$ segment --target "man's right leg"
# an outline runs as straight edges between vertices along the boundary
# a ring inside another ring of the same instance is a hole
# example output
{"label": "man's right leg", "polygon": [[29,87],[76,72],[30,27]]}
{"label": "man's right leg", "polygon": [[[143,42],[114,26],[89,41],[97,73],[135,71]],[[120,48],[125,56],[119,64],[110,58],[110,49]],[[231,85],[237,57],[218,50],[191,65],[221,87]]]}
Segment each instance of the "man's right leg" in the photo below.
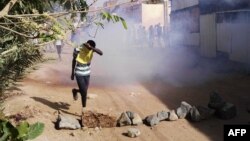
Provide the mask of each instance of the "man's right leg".
{"label": "man's right leg", "polygon": [[81,93],[82,107],[85,108],[86,106],[87,96],[87,92],[88,86],[89,76],[80,76],[76,75],[76,78],[79,89],[80,95]]}

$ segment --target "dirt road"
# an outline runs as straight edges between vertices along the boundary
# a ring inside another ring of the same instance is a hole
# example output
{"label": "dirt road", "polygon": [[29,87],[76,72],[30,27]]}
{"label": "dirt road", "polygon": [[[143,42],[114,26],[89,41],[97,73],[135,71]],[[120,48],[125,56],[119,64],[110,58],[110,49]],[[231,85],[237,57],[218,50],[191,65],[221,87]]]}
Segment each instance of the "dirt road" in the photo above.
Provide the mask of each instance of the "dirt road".
{"label": "dirt road", "polygon": [[[250,101],[250,86],[250,77],[237,74],[228,74],[222,79],[217,79],[195,86],[181,87],[177,87],[163,81],[159,78],[149,79],[142,82],[121,82],[113,81],[107,77],[110,75],[103,74],[97,67],[93,67],[92,70],[91,82],[89,90],[89,94],[96,94],[97,98],[88,100],[87,105],[89,109],[104,113],[109,113],[116,116],[120,116],[120,113],[128,110],[136,112],[142,117],[152,114],[162,110],[167,110],[175,109],[179,106],[181,101],[186,101],[193,105],[207,105],[210,92],[216,88],[226,100],[237,105],[238,114],[236,118],[224,121],[213,117],[208,120],[196,123],[192,123],[184,119],[172,122],[168,121],[164,121],[152,128],[142,125],[136,127],[142,131],[141,136],[132,140],[149,141],[209,141],[207,140],[219,141],[223,140],[223,125],[236,123],[239,124],[246,124],[250,122],[250,114],[246,112],[246,108]],[[123,141],[132,139],[122,135],[129,127],[119,127],[107,129],[102,129],[100,132],[90,128],[86,131],[78,130],[57,130],[54,128],[57,115],[56,111],[59,110],[79,118],[81,107],[80,100],[73,101],[71,89],[77,86],[75,82],[70,80],[71,54],[71,49],[65,49],[63,56],[63,61],[50,61],[40,65],[37,70],[35,70],[18,83],[17,87],[21,89],[24,94],[8,98],[5,103],[5,113],[11,115],[21,111],[28,107],[33,112],[28,121],[33,122],[39,121],[45,123],[45,130],[43,134],[36,139],[36,141],[59,141],[63,140],[74,141]]]}

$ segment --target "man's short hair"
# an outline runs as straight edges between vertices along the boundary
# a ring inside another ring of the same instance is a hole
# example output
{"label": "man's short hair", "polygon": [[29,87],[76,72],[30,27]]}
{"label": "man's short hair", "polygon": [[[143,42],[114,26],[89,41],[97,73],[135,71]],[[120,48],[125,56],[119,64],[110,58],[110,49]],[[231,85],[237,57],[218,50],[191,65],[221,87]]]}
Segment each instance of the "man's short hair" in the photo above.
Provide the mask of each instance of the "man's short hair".
{"label": "man's short hair", "polygon": [[95,48],[96,47],[96,43],[92,40],[88,40],[87,43],[91,46]]}

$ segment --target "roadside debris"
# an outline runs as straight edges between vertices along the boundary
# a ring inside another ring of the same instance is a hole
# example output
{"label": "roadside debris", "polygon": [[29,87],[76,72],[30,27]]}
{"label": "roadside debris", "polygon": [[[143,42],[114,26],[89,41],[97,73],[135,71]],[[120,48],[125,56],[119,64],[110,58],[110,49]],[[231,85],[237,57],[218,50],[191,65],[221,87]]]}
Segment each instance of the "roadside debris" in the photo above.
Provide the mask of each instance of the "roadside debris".
{"label": "roadside debris", "polygon": [[138,137],[141,133],[139,129],[135,128],[129,128],[126,134],[127,136],[133,138]]}
{"label": "roadside debris", "polygon": [[191,120],[196,122],[201,121],[201,117],[200,113],[196,107],[194,106],[193,106],[190,111],[190,116]]}
{"label": "roadside debris", "polygon": [[146,117],[145,120],[145,124],[150,125],[148,126],[153,126],[158,124],[160,121],[157,116],[158,115],[150,115]]}
{"label": "roadside debris", "polygon": [[210,100],[208,104],[209,108],[213,109],[215,110],[215,114],[218,118],[226,120],[234,118],[237,114],[237,110],[235,105],[231,103],[226,102],[217,92],[212,92],[210,95]]}
{"label": "roadside debris", "polygon": [[82,113],[81,120],[82,126],[92,128],[99,127],[108,128],[115,127],[116,125],[116,117],[108,115],[107,115],[100,113],[89,111],[87,111]]}
{"label": "roadside debris", "polygon": [[126,112],[123,112],[119,118],[117,122],[117,125],[121,127],[121,126],[125,126],[133,124],[132,123],[132,122],[128,116]]}
{"label": "roadside debris", "polygon": [[227,120],[227,119],[231,119],[235,117],[237,113],[236,108],[236,106],[234,104],[226,102],[223,107],[222,107],[216,111],[216,114],[219,118]]}
{"label": "roadside debris", "polygon": [[[172,110],[168,111],[167,110],[163,110],[154,114],[147,116],[142,120],[139,114],[131,111],[127,111],[122,113],[118,119],[118,121],[116,117],[95,112],[91,111],[87,111],[82,113],[81,120],[81,125],[78,120],[72,117],[63,115],[59,112],[57,121],[59,129],[77,129],[81,128],[84,131],[88,130],[88,128],[93,128],[95,132],[100,132],[104,128],[109,128],[117,126],[124,126],[139,125],[143,123],[147,125],[152,127],[158,124],[162,121],[175,121],[179,119],[183,119],[186,118],[192,121],[197,122],[208,119],[214,115],[222,119],[230,119],[236,116],[237,110],[236,112],[236,107],[234,104],[226,102],[217,92],[213,92],[210,96],[210,101],[209,99],[208,107],[204,106],[191,106],[188,102],[182,101],[180,105],[176,110]],[[124,134],[129,137],[133,138],[138,137],[141,133],[139,129],[135,128],[130,128]],[[93,134],[92,132],[89,132],[89,136]],[[93,95],[89,97],[97,97]],[[70,135],[75,136],[75,133]]]}
{"label": "roadside debris", "polygon": [[73,130],[81,128],[81,126],[79,122],[76,118],[66,115],[62,114],[59,112],[57,120],[57,125],[58,129],[69,129]]}
{"label": "roadside debris", "polygon": [[224,99],[216,92],[215,91],[210,94],[210,99],[208,105],[209,108],[217,110],[223,107],[225,103]]}
{"label": "roadside debris", "polygon": [[15,114],[9,116],[10,119],[15,120],[13,121],[17,123],[24,120],[26,120],[29,118],[33,118],[35,115],[39,115],[41,114],[41,110],[35,107],[32,107],[28,105],[26,106],[25,106],[23,110]]}
{"label": "roadside debris", "polygon": [[129,111],[125,111],[127,112],[123,112],[117,121],[117,126],[123,126],[134,125],[138,125],[142,123],[142,120],[140,116],[139,115],[139,114]]}
{"label": "roadside debris", "polygon": [[197,109],[199,112],[202,120],[204,120],[208,119],[213,115],[215,114],[215,110],[211,109],[207,107],[202,106],[198,106]]}
{"label": "roadside debris", "polygon": [[162,111],[157,113],[157,117],[160,121],[167,120],[169,117],[169,112],[165,111]]}
{"label": "roadside debris", "polygon": [[76,133],[72,132],[69,134],[73,137],[76,135],[74,134]]}
{"label": "roadside debris", "polygon": [[178,120],[178,117],[174,110],[171,110],[169,114],[169,121],[174,121]]}
{"label": "roadside debris", "polygon": [[179,118],[182,119],[186,117],[190,111],[192,107],[191,105],[184,101],[182,101],[180,107],[176,109],[178,110],[176,112]]}

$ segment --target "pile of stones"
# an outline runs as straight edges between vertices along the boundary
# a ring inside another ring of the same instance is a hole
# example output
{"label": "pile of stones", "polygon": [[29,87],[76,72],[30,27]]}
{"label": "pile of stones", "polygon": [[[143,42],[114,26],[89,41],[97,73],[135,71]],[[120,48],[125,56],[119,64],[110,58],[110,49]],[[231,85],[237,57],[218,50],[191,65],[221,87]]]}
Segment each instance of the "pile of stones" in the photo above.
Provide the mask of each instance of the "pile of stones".
{"label": "pile of stones", "polygon": [[215,114],[218,118],[223,119],[225,120],[234,118],[237,114],[237,110],[235,105],[231,103],[225,101],[217,92],[213,92],[210,96],[210,100],[208,106],[210,108],[215,110]]}
{"label": "pile of stones", "polygon": [[157,125],[160,121],[175,121],[179,119],[182,119],[186,118],[189,120],[196,122],[203,120],[209,119],[210,117],[214,115],[219,118],[225,120],[231,119],[235,117],[237,114],[237,110],[235,105],[231,103],[227,102],[216,92],[212,92],[210,95],[210,99],[208,103],[208,106],[192,106],[186,102],[182,101],[179,107],[175,110],[157,112],[156,114],[150,115],[145,118],[144,121],[145,124],[151,126]]}
{"label": "pile of stones", "polygon": [[[207,106],[193,106],[184,101],[182,101],[179,107],[175,110],[164,110],[151,115],[147,116],[143,119],[137,113],[130,111],[122,112],[117,121],[115,117],[106,115],[93,113],[91,112],[83,114],[82,119],[82,125],[81,125],[77,119],[63,115],[59,113],[57,122],[59,129],[78,129],[85,125],[85,126],[94,128],[96,126],[106,127],[136,126],[144,123],[149,126],[154,126],[158,124],[162,121],[175,121],[179,119],[183,119],[185,118],[191,121],[195,122],[199,122],[199,121],[208,119],[214,115],[219,118],[225,120],[230,119],[235,117],[237,113],[236,107],[234,104],[227,102],[216,92],[212,92],[210,95],[210,99]],[[133,138],[139,136],[141,133],[139,129],[133,127],[128,129],[125,135]],[[86,118],[90,116],[92,118]],[[98,119],[95,117],[99,117]],[[94,123],[99,123],[97,124]]]}

